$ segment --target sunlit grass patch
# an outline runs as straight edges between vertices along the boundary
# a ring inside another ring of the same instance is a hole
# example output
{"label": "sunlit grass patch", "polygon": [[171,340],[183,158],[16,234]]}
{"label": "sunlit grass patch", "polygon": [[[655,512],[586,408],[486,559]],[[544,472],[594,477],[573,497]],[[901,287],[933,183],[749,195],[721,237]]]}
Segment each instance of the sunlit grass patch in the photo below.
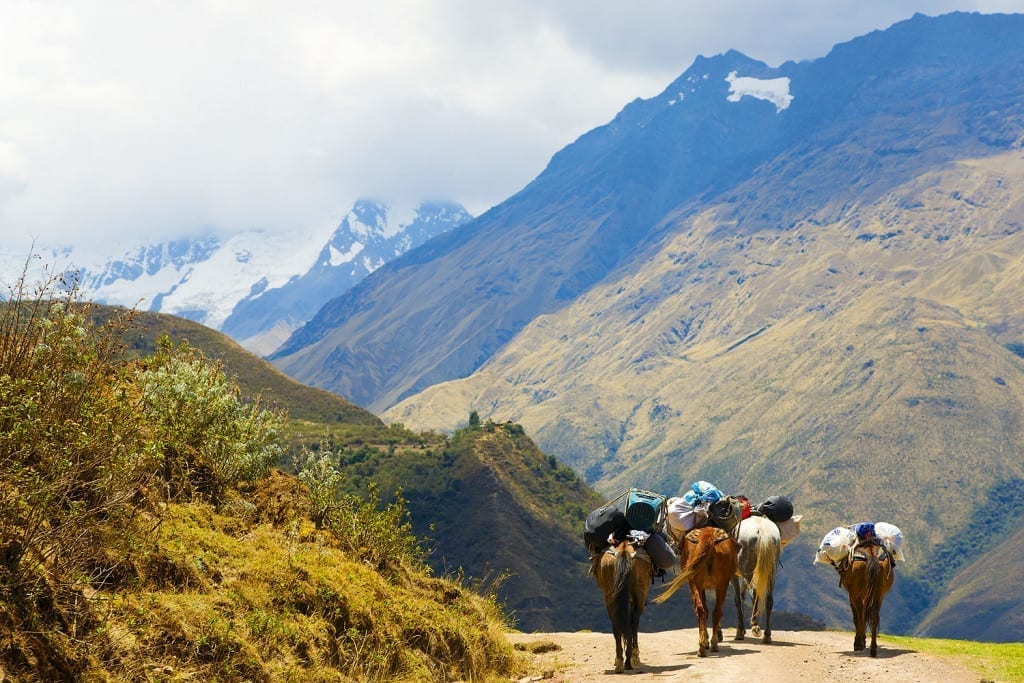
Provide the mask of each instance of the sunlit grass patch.
{"label": "sunlit grass patch", "polygon": [[885,640],[919,651],[937,655],[955,657],[978,671],[984,681],[1010,682],[1024,680],[1024,643],[994,643],[932,638],[921,638],[885,635]]}

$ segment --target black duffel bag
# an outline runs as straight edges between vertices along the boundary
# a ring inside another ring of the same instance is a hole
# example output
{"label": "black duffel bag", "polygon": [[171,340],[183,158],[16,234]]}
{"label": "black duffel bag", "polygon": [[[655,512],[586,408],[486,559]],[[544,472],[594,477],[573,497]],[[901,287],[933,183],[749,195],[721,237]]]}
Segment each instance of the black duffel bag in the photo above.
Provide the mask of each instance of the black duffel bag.
{"label": "black duffel bag", "polygon": [[621,538],[629,531],[625,515],[620,509],[614,506],[605,506],[592,511],[588,516],[585,524],[584,539],[587,549],[593,554],[600,552],[609,546],[608,537],[614,533]]}
{"label": "black duffel bag", "polygon": [[777,524],[788,520],[792,517],[794,510],[792,502],[784,496],[771,496],[754,508],[759,513],[767,517]]}

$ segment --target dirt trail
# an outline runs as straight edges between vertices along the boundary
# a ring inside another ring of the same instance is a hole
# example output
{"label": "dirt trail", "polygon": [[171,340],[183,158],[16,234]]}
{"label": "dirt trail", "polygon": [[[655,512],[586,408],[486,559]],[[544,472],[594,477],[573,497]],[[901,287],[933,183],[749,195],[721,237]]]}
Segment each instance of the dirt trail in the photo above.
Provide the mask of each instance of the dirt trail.
{"label": "dirt trail", "polygon": [[[983,677],[953,660],[887,645],[884,635],[879,637],[878,658],[871,658],[864,652],[852,652],[853,633],[825,631],[773,631],[774,644],[766,645],[748,635],[745,641],[735,641],[728,631],[719,651],[704,658],[697,657],[697,632],[695,628],[641,634],[639,638],[642,666],[639,672],[626,672],[622,679],[632,682],[716,681],[720,683],[770,681],[811,681],[825,683],[884,681],[888,683],[978,683]],[[617,680],[614,674],[614,642],[610,633],[556,633],[510,634],[511,642],[525,644],[547,642],[555,643],[560,649],[531,656],[533,665],[525,681],[543,680],[580,683]]]}

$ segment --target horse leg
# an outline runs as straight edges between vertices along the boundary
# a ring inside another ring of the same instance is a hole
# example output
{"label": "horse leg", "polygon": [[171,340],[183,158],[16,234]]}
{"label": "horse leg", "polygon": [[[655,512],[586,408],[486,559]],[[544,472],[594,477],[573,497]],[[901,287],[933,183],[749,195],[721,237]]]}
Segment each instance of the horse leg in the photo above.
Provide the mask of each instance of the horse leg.
{"label": "horse leg", "polygon": [[861,651],[865,649],[865,607],[861,600],[855,599],[851,596],[850,602],[852,611],[855,630],[854,651]]}
{"label": "horse leg", "polygon": [[759,605],[759,597],[760,597],[755,589],[751,588],[750,591],[752,599],[752,606],[750,622],[752,635],[759,638],[762,634],[762,630],[759,621],[760,616]]}
{"label": "horse leg", "polygon": [[744,640],[745,636],[745,619],[743,611],[743,605],[744,599],[741,590],[741,578],[738,576],[734,576],[731,581],[734,593],[735,603],[738,621],[735,640]]}
{"label": "horse leg", "polygon": [[770,591],[765,601],[766,605],[765,625],[762,643],[769,644],[772,642],[770,620],[773,607],[773,595]]}
{"label": "horse leg", "polygon": [[625,670],[632,670],[639,664],[638,655],[636,650],[638,621],[639,616],[635,607],[632,596],[631,598],[629,618],[624,626],[626,630],[623,636],[625,644],[624,666]]}
{"label": "horse leg", "polygon": [[613,625],[613,635],[615,639],[616,650],[615,665],[615,673],[624,673],[623,646],[622,640],[624,635],[618,628]]}
{"label": "horse leg", "polygon": [[715,652],[719,651],[718,645],[722,638],[721,622],[724,608],[724,604],[727,597],[728,583],[724,585],[716,588],[716,597],[715,606],[713,612],[713,630],[714,636],[711,641],[711,650]]}
{"label": "horse leg", "polygon": [[707,617],[706,596],[704,590],[699,590],[694,583],[690,582],[692,603],[693,603],[698,624],[699,641],[698,654],[699,657],[705,657],[710,646],[707,625]]}
{"label": "horse leg", "polygon": [[638,627],[637,620],[634,619],[627,637],[625,664],[625,668],[628,670],[638,669],[640,665],[638,642]]}

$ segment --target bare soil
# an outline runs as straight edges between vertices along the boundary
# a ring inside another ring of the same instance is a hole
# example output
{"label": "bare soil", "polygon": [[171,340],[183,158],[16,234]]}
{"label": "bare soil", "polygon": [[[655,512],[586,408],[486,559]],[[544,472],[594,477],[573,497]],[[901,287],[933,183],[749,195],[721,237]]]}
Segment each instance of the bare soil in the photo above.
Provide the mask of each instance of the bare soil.
{"label": "bare soil", "polygon": [[[853,633],[833,631],[773,631],[773,644],[765,644],[748,633],[745,641],[735,641],[728,630],[718,652],[711,652],[704,659],[697,656],[697,629],[682,629],[640,634],[639,642],[642,665],[638,672],[625,672],[623,678],[636,683],[648,681],[663,683],[679,681],[754,682],[812,681],[826,683],[844,683],[868,681],[884,681],[888,683],[934,682],[949,683],[977,683],[983,678],[956,660],[887,645],[884,635],[878,637],[878,657],[872,659],[866,652],[853,652]],[[614,680],[614,642],[611,633],[579,632],[563,633],[514,633],[509,635],[513,643],[529,652],[545,643],[557,649],[527,654],[532,664],[530,671],[521,681],[588,682]]]}

